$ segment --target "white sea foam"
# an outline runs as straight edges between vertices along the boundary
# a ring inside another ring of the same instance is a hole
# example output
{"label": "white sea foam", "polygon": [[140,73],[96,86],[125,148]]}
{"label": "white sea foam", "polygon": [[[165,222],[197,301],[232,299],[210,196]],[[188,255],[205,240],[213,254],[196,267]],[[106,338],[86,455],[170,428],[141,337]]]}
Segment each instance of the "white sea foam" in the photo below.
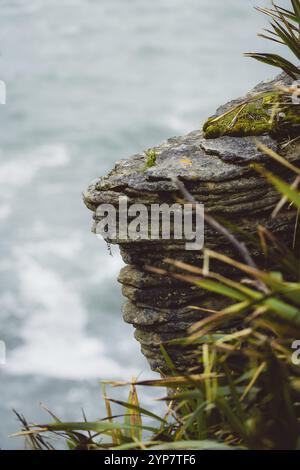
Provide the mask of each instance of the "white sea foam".
{"label": "white sea foam", "polygon": [[0,209],[0,221],[5,222],[13,213],[15,204],[17,200],[16,196],[16,192],[33,181],[42,169],[53,169],[57,167],[62,167],[68,165],[70,161],[70,156],[66,147],[58,144],[59,145],[45,145],[24,153],[23,155],[16,155],[16,157],[7,161],[0,155],[0,161],[4,162],[0,164],[0,184],[2,189]]}
{"label": "white sea foam", "polygon": [[3,186],[9,186],[10,188],[25,185],[31,182],[41,169],[59,167],[67,165],[70,161],[70,157],[66,147],[62,145],[45,145],[21,156],[19,156],[14,159],[1,164],[0,167],[0,184]]}
{"label": "white sea foam", "polygon": [[66,282],[58,273],[40,264],[27,254],[23,254],[19,259],[20,293],[21,300],[30,310],[30,314],[21,328],[21,338],[24,343],[10,354],[8,354],[7,372],[14,374],[36,374],[55,378],[72,379],[129,378],[137,372],[130,368],[126,369],[108,356],[109,355],[100,339],[91,336],[86,332],[87,320],[87,313],[75,288],[70,282]]}
{"label": "white sea foam", "polygon": [[80,233],[76,234],[73,233],[72,236],[65,237],[59,238],[47,239],[43,239],[39,241],[28,242],[25,247],[26,253],[32,256],[43,258],[44,257],[49,257],[53,256],[61,258],[65,260],[70,260],[74,259],[79,252],[82,247],[82,239],[81,241]]}

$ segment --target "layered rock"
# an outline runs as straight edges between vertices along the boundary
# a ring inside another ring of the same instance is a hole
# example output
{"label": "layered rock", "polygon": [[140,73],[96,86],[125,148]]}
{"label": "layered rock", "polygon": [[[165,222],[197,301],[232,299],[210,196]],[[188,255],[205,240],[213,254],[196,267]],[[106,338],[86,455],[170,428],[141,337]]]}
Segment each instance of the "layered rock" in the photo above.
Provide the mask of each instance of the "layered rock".
{"label": "layered rock", "polygon": [[[281,211],[276,218],[271,218],[271,214],[280,197],[275,189],[251,167],[251,163],[262,163],[285,179],[291,179],[289,172],[258,150],[256,142],[252,136],[242,137],[223,136],[216,139],[205,139],[200,129],[182,137],[173,138],[149,151],[118,162],[110,173],[94,181],[84,193],[85,204],[94,214],[93,232],[99,220],[97,209],[101,203],[112,204],[118,211],[120,195],[128,198],[128,204],[141,203],[150,208],[151,204],[174,203],[180,196],[178,189],[172,178],[179,178],[196,200],[204,204],[206,211],[237,226],[249,236],[256,233],[258,225],[264,225],[286,244],[292,244],[295,221],[295,213],[293,209]],[[202,266],[203,251],[186,251],[184,240],[126,240],[118,237],[106,241],[119,244],[121,254],[127,266],[121,271],[119,279],[123,287],[123,294],[128,300],[123,309],[124,320],[136,327],[135,335],[153,370],[166,372],[167,368],[160,351],[160,345],[164,344],[176,367],[181,371],[198,364],[193,349],[183,348],[169,341],[185,336],[189,327],[203,316],[205,310],[220,310],[227,304],[227,300],[172,278],[149,273],[145,266],[165,267],[165,258],[171,258]],[[237,254],[225,238],[210,227],[205,225],[205,247],[210,248],[237,258]],[[296,140],[282,150],[279,142],[268,135],[261,135],[258,140],[272,149],[284,154],[288,160],[296,163],[300,158],[300,147]],[[214,265],[218,271],[231,276],[239,276],[232,269],[223,265]],[[257,86],[253,92],[258,93],[272,87],[275,81]],[[217,113],[221,114],[237,103],[242,102],[243,97],[220,108]],[[257,248],[252,248],[252,255],[259,259],[262,255]],[[276,82],[287,84],[287,78],[281,75]]]}

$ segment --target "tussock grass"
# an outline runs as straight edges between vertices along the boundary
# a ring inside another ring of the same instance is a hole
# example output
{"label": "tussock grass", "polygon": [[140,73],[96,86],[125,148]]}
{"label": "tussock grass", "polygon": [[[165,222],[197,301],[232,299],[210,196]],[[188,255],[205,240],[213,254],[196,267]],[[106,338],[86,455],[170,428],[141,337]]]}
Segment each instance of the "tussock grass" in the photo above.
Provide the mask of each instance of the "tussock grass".
{"label": "tussock grass", "polygon": [[268,53],[246,53],[245,55],[253,58],[269,65],[280,68],[294,79],[299,78],[300,71],[299,67],[300,53],[300,0],[290,0],[290,9],[288,10],[273,2],[271,8],[257,8],[258,11],[266,15],[270,20],[270,25],[260,36],[267,39],[285,46],[290,50],[297,60],[296,65],[280,55]]}

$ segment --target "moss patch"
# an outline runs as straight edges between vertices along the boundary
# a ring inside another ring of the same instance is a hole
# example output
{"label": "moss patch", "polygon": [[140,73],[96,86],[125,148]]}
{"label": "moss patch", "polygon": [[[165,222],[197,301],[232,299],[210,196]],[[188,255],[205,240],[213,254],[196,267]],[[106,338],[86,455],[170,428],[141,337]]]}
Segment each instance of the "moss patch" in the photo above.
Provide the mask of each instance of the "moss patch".
{"label": "moss patch", "polygon": [[276,92],[269,92],[253,99],[238,106],[218,117],[209,118],[203,126],[204,136],[208,139],[217,138],[225,135],[238,137],[247,136],[255,136],[265,134],[277,135],[281,133],[293,134],[299,132],[300,120],[300,106],[291,103],[286,104],[287,98],[282,93]]}
{"label": "moss patch", "polygon": [[155,166],[157,157],[157,153],[154,149],[150,149],[145,152],[146,160],[145,170],[146,169],[150,168],[154,166]]}
{"label": "moss patch", "polygon": [[207,120],[203,127],[205,138],[215,138],[226,135],[235,136],[260,135],[266,133],[271,133],[274,129],[275,122],[272,118],[272,109],[277,98],[278,94],[276,93],[271,93],[258,100],[245,103],[237,107],[217,118],[211,118]]}

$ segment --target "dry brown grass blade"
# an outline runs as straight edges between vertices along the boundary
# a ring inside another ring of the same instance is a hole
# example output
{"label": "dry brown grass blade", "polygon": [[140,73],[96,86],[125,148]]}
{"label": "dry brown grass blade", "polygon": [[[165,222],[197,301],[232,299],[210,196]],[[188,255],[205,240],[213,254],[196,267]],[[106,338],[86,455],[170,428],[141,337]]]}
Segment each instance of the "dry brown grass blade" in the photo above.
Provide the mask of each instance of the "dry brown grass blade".
{"label": "dry brown grass blade", "polygon": [[210,257],[216,259],[232,266],[250,275],[255,278],[264,274],[265,274],[264,271],[260,270],[261,269],[251,267],[246,264],[242,263],[231,258],[226,255],[221,254],[216,252],[208,249],[206,250]]}
{"label": "dry brown grass blade", "polygon": [[[217,273],[210,272],[208,275],[204,276],[203,270],[200,268],[196,268],[199,275],[197,276],[188,274],[180,274],[171,272],[163,269],[145,265],[146,270],[157,274],[169,276],[182,281],[199,286],[201,279],[200,277],[210,279],[216,281],[229,287],[247,296],[251,296],[251,291],[246,287],[242,284],[224,276]],[[172,260],[167,260],[170,265],[176,266],[179,264],[177,262]],[[187,264],[185,264],[186,271],[192,270],[193,272],[193,267]],[[182,262],[180,266],[183,266]]]}
{"label": "dry brown grass blade", "polygon": [[197,306],[191,305],[189,306],[188,307],[188,308],[199,311],[210,314],[215,314],[219,313],[219,311],[211,309],[209,309]]}
{"label": "dry brown grass blade", "polygon": [[228,321],[238,313],[240,314],[241,311],[247,309],[251,303],[251,301],[244,301],[227,308],[222,311],[212,315],[209,317],[201,320],[190,327],[189,332],[189,336],[186,343],[191,343],[211,332],[213,330],[218,329],[218,325],[223,325],[225,320]]}
{"label": "dry brown grass blade", "polygon": [[253,377],[248,385],[245,389],[243,393],[240,398],[240,401],[243,401],[253,387],[266,366],[266,362],[263,362],[258,368],[255,372],[255,373]]}
{"label": "dry brown grass blade", "polygon": [[293,249],[295,249],[297,240],[297,234],[298,230],[299,220],[300,209],[297,210],[295,225],[294,229],[293,242]]}
{"label": "dry brown grass blade", "polygon": [[[137,386],[141,386],[164,387],[170,387],[174,386],[185,385],[192,381],[196,383],[198,382],[202,382],[208,379],[213,378],[221,377],[222,374],[213,373],[211,374],[194,374],[186,376],[166,377],[159,379],[139,381],[134,384]],[[131,382],[121,381],[104,381],[104,383],[108,384],[114,387],[118,387],[127,386],[131,384]]]}
{"label": "dry brown grass blade", "polygon": [[259,140],[255,139],[258,149],[284,166],[295,173],[296,174],[300,176],[300,169],[291,163],[283,157],[259,141]]}
{"label": "dry brown grass blade", "polygon": [[[246,264],[253,268],[257,268],[256,264],[252,256],[245,243],[239,241],[234,234],[221,224],[213,217],[205,211],[204,214],[204,222],[206,223],[227,239],[227,240],[235,249],[243,259]],[[177,187],[180,192],[187,202],[192,203],[196,211],[197,211],[198,202],[191,194],[187,189],[183,183],[177,177],[173,177],[169,179],[171,179]],[[269,291],[267,287],[259,278],[257,281],[257,288],[267,295]]]}
{"label": "dry brown grass blade", "polygon": [[[113,416],[110,402],[108,397],[107,396],[106,389],[104,384],[102,384],[103,397],[105,405],[107,416],[108,421],[111,423],[113,423]],[[111,433],[112,439],[112,441],[113,445],[117,446],[119,444],[120,440],[121,431],[116,429],[117,430],[112,430],[112,435]]]}

